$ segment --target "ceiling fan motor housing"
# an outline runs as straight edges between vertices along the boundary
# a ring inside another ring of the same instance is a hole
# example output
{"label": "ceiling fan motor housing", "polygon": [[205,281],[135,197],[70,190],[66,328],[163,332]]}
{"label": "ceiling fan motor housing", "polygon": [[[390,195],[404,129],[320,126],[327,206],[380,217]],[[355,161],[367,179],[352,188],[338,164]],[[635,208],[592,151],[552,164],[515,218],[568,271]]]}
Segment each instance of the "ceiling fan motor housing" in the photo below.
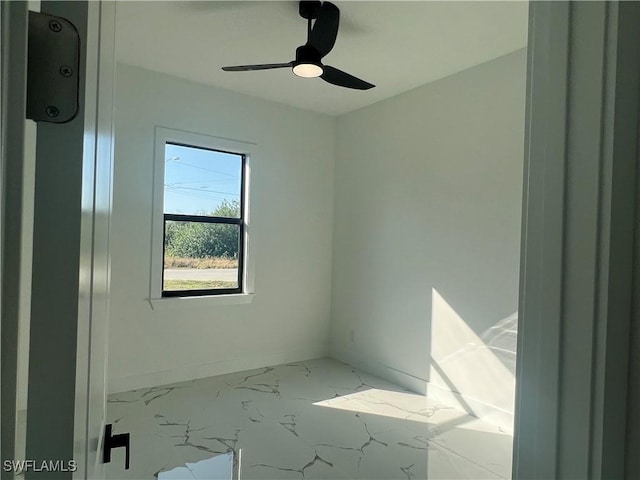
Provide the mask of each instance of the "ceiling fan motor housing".
{"label": "ceiling fan motor housing", "polygon": [[296,58],[293,65],[304,64],[310,64],[321,65],[321,57],[315,48],[309,45],[304,45],[296,48]]}
{"label": "ceiling fan motor housing", "polygon": [[313,0],[309,1],[308,0],[304,0],[299,2],[299,13],[301,17],[310,20],[317,19],[319,11],[321,7],[321,1],[317,0]]}

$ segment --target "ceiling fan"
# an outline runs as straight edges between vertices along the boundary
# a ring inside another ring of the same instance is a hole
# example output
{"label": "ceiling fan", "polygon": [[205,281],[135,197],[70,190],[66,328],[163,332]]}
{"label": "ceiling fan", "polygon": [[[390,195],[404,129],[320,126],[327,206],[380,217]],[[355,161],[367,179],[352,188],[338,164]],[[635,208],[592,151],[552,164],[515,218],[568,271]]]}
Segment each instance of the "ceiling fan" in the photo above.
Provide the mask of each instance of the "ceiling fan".
{"label": "ceiling fan", "polygon": [[338,7],[327,1],[308,1],[304,0],[299,2],[299,15],[307,20],[307,43],[297,48],[295,60],[287,63],[264,64],[222,67],[223,71],[247,71],[286,68],[292,68],[294,74],[300,77],[309,78],[319,77],[331,84],[352,89],[367,90],[376,86],[336,68],[323,64],[321,61],[334,47],[338,32],[340,13]]}

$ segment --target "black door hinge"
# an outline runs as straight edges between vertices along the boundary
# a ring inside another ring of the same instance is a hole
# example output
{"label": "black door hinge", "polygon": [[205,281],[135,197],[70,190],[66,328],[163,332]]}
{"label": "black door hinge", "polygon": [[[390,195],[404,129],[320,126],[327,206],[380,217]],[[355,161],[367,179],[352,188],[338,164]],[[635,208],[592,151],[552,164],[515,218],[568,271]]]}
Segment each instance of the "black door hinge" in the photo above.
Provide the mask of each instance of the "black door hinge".
{"label": "black door hinge", "polygon": [[28,41],[27,94],[26,118],[39,122],[65,123],[71,120],[77,115],[79,106],[79,80],[80,38],[76,27],[69,21],[63,18],[42,13],[29,11]]}

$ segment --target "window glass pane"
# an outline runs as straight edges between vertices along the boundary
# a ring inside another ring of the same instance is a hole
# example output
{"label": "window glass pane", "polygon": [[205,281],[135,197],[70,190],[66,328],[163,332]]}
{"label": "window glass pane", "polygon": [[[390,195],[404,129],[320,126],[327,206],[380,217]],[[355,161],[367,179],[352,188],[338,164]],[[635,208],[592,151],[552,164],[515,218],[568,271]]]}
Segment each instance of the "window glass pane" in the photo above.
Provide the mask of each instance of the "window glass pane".
{"label": "window glass pane", "polygon": [[240,242],[240,225],[166,220],[165,225],[165,244],[163,286],[164,291],[219,289],[239,288],[238,277]]}
{"label": "window glass pane", "polygon": [[164,213],[213,216],[239,218],[240,214],[242,163],[242,155],[222,152],[200,148],[167,143],[165,149],[164,204]]}

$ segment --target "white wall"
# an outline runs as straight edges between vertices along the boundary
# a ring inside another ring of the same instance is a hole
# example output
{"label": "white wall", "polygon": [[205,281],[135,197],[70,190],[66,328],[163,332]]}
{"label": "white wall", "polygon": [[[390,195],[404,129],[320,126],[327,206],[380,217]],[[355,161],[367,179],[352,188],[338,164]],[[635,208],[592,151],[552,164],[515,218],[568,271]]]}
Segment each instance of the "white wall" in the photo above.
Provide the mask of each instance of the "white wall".
{"label": "white wall", "polygon": [[[332,245],[333,189],[335,150],[335,119],[126,65],[118,64],[116,77],[115,156],[109,351],[109,391],[113,392],[207,376],[267,365],[322,356],[328,352]],[[251,304],[150,309],[149,296],[154,130],[155,125],[258,144],[260,154],[251,157],[252,217],[251,233],[256,248],[254,300]]]}
{"label": "white wall", "polygon": [[[524,129],[525,51],[521,50],[336,119],[307,112],[125,65],[118,65],[117,86],[109,391],[120,391],[323,355],[330,354],[418,391],[426,391],[509,428],[512,423]],[[253,230],[257,246],[255,298],[252,304],[152,310],[148,301],[149,289],[152,200],[153,132],[157,125],[259,144],[263,158],[252,158]]]}
{"label": "white wall", "polygon": [[461,406],[509,427],[513,412],[515,343],[522,187],[526,56],[523,49],[339,118],[336,167],[331,351],[334,356],[419,391],[427,389],[432,396],[459,400]]}

